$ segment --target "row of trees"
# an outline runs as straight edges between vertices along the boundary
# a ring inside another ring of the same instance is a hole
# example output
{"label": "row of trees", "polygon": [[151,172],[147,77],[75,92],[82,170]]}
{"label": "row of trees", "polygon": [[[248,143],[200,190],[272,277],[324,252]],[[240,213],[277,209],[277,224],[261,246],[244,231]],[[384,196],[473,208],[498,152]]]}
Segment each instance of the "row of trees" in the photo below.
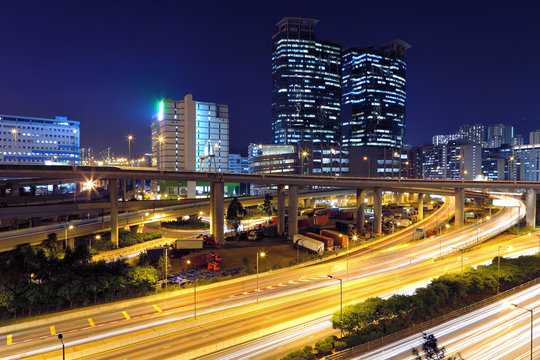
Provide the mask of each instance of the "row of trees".
{"label": "row of trees", "polygon": [[1,254],[0,260],[0,313],[5,318],[11,316],[30,315],[47,311],[71,308],[75,305],[85,305],[113,299],[122,296],[140,294],[153,290],[158,282],[158,276],[156,270],[149,266],[130,266],[123,260],[108,262],[90,262],[91,258],[88,247],[84,244],[80,244],[72,251],[69,247],[64,253],[48,252],[42,248],[25,245],[19,247],[15,250]]}
{"label": "row of trees", "polygon": [[[162,233],[159,231],[151,231],[140,233],[132,233],[129,231],[123,230],[119,230],[119,239],[118,244],[119,248],[127,247],[148,241],[160,238],[162,237]],[[93,248],[99,251],[103,251],[110,250],[114,249],[114,245],[111,240],[110,232],[106,232],[101,235],[101,239],[92,241]]]}
{"label": "row of trees", "polygon": [[[448,273],[434,279],[426,287],[418,288],[413,295],[395,295],[386,299],[375,297],[369,298],[362,302],[354,305],[345,306],[342,313],[338,310],[331,319],[334,329],[341,329],[345,335],[343,339],[349,348],[412,326],[496,294],[498,273],[497,258],[494,258],[491,264],[477,267],[476,269],[470,268],[458,273]],[[500,287],[501,291],[511,288],[536,278],[540,276],[540,254],[528,256],[522,256],[516,259],[500,258]],[[307,358],[301,354],[305,349],[288,355],[287,360],[302,359]],[[316,351],[318,356],[323,356],[328,349],[324,351]],[[297,357],[291,356],[296,353]]]}

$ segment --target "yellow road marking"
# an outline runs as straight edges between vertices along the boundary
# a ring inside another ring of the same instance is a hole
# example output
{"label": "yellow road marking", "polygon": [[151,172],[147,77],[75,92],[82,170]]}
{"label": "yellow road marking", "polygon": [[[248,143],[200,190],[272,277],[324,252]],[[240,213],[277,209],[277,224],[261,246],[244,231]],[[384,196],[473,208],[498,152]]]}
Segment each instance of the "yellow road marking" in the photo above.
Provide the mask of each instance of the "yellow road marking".
{"label": "yellow road marking", "polygon": [[52,335],[56,335],[55,327],[54,326],[50,326],[50,334]]}
{"label": "yellow road marking", "polygon": [[12,343],[12,335],[10,334],[8,335],[7,336],[7,345],[13,344]]}
{"label": "yellow road marking", "polygon": [[129,320],[130,318],[131,320],[131,318],[126,311],[122,311],[122,313],[125,317],[125,318]]}
{"label": "yellow road marking", "polygon": [[157,311],[161,313],[162,312],[162,308],[161,310],[157,305],[153,305],[154,309]]}
{"label": "yellow road marking", "polygon": [[95,324],[92,318],[88,318],[88,321],[91,327],[94,327],[95,325]]}

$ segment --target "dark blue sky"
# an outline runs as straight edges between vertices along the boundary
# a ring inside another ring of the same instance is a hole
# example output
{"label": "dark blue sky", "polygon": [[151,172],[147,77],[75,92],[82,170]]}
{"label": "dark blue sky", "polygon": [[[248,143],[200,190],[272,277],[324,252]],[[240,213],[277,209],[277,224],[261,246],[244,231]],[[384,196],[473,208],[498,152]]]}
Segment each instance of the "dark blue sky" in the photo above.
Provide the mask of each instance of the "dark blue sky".
{"label": "dark blue sky", "polygon": [[275,23],[285,16],[318,18],[317,37],[341,43],[343,47],[377,45],[399,38],[409,43],[407,84],[408,88],[406,141],[412,144],[429,143],[433,134],[453,132],[462,123],[511,124],[528,140],[528,132],[540,127],[540,4],[535,1],[216,1],[37,1],[3,0],[0,6],[0,113],[44,117],[64,115],[81,122],[82,145],[100,148],[111,145],[117,153],[127,153],[126,134],[135,134],[134,150],[137,155],[150,149],[150,120],[160,97],[180,98],[191,92],[195,99],[229,104],[230,109],[231,147],[243,150],[249,142],[270,142],[271,38],[276,31]]}

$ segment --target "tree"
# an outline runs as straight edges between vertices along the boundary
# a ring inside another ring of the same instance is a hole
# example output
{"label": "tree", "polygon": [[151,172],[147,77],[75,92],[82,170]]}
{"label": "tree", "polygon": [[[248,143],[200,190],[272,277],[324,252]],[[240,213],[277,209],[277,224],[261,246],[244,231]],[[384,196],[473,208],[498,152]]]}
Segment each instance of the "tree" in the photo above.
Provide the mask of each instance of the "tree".
{"label": "tree", "polygon": [[273,215],[273,211],[271,201],[272,203],[273,198],[270,194],[266,193],[265,196],[264,201],[262,205],[262,210],[266,215],[270,217]]}
{"label": "tree", "polygon": [[166,279],[167,274],[169,274],[171,269],[171,263],[167,256],[166,256],[164,251],[164,253],[160,258],[157,265],[157,270],[159,274],[162,279]]}
{"label": "tree", "polygon": [[238,200],[235,196],[229,205],[227,211],[227,220],[232,222],[233,226],[235,230],[236,234],[238,234],[238,229],[240,225],[242,220],[246,213],[246,211]]}
{"label": "tree", "polygon": [[57,250],[57,244],[56,246],[57,238],[57,234],[55,233],[49,233],[47,237],[47,239],[42,242],[42,246],[50,252],[56,252]]}
{"label": "tree", "polygon": [[[425,360],[444,360],[445,358],[446,349],[444,347],[440,348],[438,346],[436,337],[432,334],[421,333],[424,341],[422,345],[423,352],[425,353]],[[411,353],[415,356],[415,360],[422,360],[422,357],[417,349],[413,348]],[[449,358],[446,360],[456,360],[457,358]],[[458,352],[459,359],[461,359],[461,357]]]}

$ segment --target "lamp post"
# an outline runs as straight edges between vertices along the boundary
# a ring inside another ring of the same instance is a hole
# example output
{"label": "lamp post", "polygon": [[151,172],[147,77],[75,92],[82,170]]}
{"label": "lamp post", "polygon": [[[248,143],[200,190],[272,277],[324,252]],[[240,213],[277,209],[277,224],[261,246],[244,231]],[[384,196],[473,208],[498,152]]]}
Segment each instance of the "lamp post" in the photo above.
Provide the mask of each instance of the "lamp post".
{"label": "lamp post", "polygon": [[304,151],[301,152],[301,168],[300,175],[304,175],[304,171],[303,169],[305,158],[307,157],[308,153],[308,152],[304,150]]}
{"label": "lamp post", "polygon": [[[196,319],[196,302],[197,304],[196,295],[196,287],[197,277],[197,273],[198,272],[194,271],[194,319]],[[191,262],[190,260],[187,260],[187,263],[188,265],[192,263]]]}
{"label": "lamp post", "polygon": [[[343,291],[342,286],[343,280],[340,278],[335,277],[331,275],[326,276],[331,279],[334,279],[339,280],[340,284],[340,321],[341,323],[343,318],[342,316],[343,300],[342,302],[343,296]],[[343,323],[341,327],[340,326],[341,338],[343,338],[343,331],[342,329]]]}
{"label": "lamp post", "polygon": [[18,129],[14,128],[12,130],[11,128],[11,133],[14,137],[15,147],[15,164],[18,164],[18,155],[17,138],[17,130]]}
{"label": "lamp post", "polygon": [[71,224],[67,225],[68,224],[64,225],[64,235],[65,233],[64,239],[65,245],[65,249],[67,249],[68,245],[68,230],[71,230],[75,227]]}
{"label": "lamp post", "polygon": [[259,252],[258,250],[257,254],[256,265],[256,288],[257,286],[256,293],[256,302],[258,305],[259,299],[259,286],[258,275],[258,271],[259,265],[258,267],[259,261],[259,257],[263,258],[265,256],[265,252]]}
{"label": "lamp post", "polygon": [[365,156],[363,158],[364,161],[368,161],[368,177],[371,177],[371,173],[370,175],[371,170],[370,161],[369,157]]}
{"label": "lamp post", "polygon": [[64,334],[60,333],[57,335],[59,340],[61,341],[62,345],[62,356],[63,360],[65,360],[65,345],[63,341],[63,335]]}
{"label": "lamp post", "polygon": [[158,138],[159,150],[158,158],[159,162],[159,166],[158,167],[161,172],[162,169],[162,153],[161,148],[162,150],[162,144],[165,140],[163,136],[159,136]]}
{"label": "lamp post", "polygon": [[128,142],[128,158],[129,166],[132,166],[131,161],[131,142],[133,139],[134,138],[131,134],[127,136]]}
{"label": "lamp post", "polygon": [[510,304],[515,308],[519,308],[526,311],[530,312],[530,324],[531,322],[530,329],[531,336],[530,345],[530,359],[532,360],[533,358],[533,315],[533,311],[534,310],[525,308],[516,304]]}
{"label": "lamp post", "polygon": [[[95,234],[95,238],[98,242],[101,238],[101,237],[98,233],[96,236]],[[92,240],[91,240],[92,238],[90,237],[90,247],[92,247]]]}

